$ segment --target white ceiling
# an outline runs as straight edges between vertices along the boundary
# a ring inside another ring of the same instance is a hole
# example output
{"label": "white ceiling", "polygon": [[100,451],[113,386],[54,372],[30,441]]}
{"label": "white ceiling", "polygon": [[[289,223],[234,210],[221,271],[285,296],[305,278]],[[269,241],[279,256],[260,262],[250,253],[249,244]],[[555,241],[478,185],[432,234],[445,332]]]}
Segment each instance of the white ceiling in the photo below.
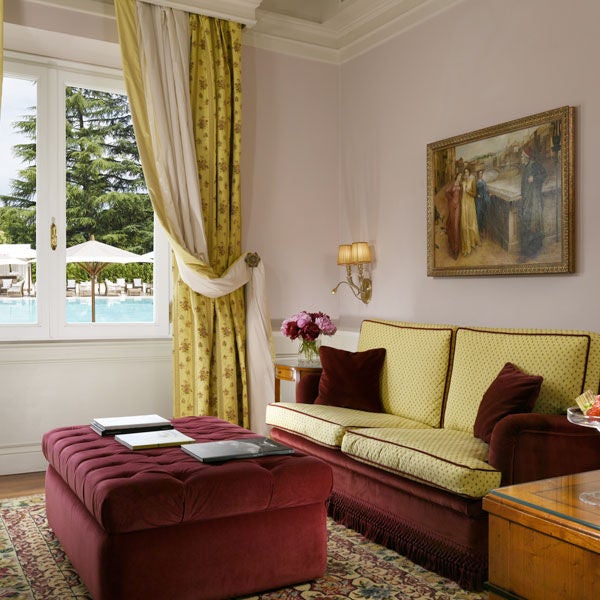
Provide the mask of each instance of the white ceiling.
{"label": "white ceiling", "polygon": [[[334,63],[344,62],[389,38],[429,18],[462,0],[144,0],[158,4],[163,4],[192,12],[201,12],[215,17],[232,19],[245,24],[244,43],[261,48]],[[102,17],[115,18],[113,0],[6,0],[38,4]]]}

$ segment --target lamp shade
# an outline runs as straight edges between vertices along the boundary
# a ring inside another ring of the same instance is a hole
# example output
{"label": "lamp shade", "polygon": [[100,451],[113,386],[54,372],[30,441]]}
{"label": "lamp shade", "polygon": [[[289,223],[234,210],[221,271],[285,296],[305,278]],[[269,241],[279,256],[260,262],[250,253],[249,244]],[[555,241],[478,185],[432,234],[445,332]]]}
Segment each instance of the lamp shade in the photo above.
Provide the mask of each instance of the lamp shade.
{"label": "lamp shade", "polygon": [[347,265],[352,263],[352,246],[349,244],[345,244],[343,245],[339,245],[338,251],[338,255],[337,264],[340,265]]}
{"label": "lamp shade", "polygon": [[366,242],[355,242],[351,244],[352,263],[356,264],[365,263],[371,263],[371,258],[369,244]]}

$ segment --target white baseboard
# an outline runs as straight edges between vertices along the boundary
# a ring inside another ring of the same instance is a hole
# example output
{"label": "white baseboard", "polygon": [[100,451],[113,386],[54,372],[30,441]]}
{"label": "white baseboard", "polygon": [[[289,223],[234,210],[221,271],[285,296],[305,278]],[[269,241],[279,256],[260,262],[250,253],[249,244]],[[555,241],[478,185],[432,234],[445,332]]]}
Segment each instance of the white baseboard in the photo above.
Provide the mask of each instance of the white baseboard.
{"label": "white baseboard", "polygon": [[45,471],[47,467],[47,462],[44,457],[39,443],[31,443],[31,444],[0,446],[0,475],[6,475],[18,473],[28,473]]}

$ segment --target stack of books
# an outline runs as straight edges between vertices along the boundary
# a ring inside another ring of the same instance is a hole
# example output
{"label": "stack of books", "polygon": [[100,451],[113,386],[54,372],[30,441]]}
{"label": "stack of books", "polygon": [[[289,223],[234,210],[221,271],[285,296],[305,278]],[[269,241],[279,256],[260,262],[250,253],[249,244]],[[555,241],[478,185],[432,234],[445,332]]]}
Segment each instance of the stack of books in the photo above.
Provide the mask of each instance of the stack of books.
{"label": "stack of books", "polygon": [[102,436],[110,436],[120,434],[138,432],[156,431],[174,429],[170,421],[155,414],[143,415],[119,417],[99,418],[93,420],[90,426],[93,431]]}
{"label": "stack of books", "polygon": [[92,421],[90,428],[100,436],[114,436],[115,440],[132,450],[136,450],[163,447],[170,447],[195,442],[195,440],[175,429],[170,421],[156,414],[142,415],[119,417],[97,418]]}

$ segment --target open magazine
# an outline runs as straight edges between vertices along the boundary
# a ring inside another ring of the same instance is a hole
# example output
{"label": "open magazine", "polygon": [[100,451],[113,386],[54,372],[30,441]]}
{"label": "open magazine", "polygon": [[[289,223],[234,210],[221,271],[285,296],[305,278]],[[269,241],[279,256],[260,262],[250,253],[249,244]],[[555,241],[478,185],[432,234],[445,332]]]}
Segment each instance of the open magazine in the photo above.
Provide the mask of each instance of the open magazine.
{"label": "open magazine", "polygon": [[251,458],[273,455],[282,455],[295,453],[293,449],[266,437],[257,437],[255,438],[246,438],[231,440],[226,440],[188,444],[181,447],[184,452],[203,462],[208,463],[219,462],[236,459]]}

